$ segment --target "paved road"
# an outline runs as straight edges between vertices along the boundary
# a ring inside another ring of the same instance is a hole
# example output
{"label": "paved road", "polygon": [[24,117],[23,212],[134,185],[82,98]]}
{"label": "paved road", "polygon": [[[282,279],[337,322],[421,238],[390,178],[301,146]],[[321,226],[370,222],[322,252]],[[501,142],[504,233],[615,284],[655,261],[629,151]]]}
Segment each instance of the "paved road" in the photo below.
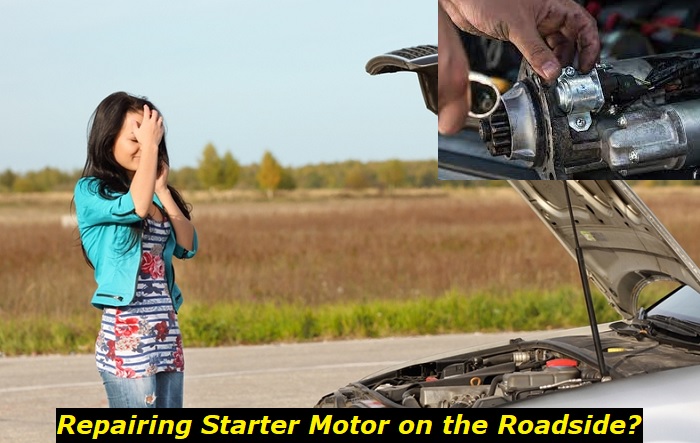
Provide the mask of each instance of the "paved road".
{"label": "paved road", "polygon": [[[516,335],[524,337],[529,334],[500,333],[496,334],[469,334],[273,345],[186,349],[185,407],[254,407],[311,407],[324,394],[392,364],[483,343],[512,338]],[[101,381],[94,367],[94,357],[90,355],[55,356],[0,358],[0,443],[30,443],[55,441],[55,408],[85,407],[92,408],[107,407]]]}

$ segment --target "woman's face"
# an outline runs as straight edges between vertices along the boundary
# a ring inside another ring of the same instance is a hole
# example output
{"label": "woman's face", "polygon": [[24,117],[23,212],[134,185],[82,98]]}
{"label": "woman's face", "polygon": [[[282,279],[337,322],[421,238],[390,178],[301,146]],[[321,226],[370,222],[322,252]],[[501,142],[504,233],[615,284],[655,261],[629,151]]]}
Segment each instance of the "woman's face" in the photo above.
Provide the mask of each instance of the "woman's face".
{"label": "woman's face", "polygon": [[132,131],[134,120],[140,125],[143,119],[143,113],[130,111],[126,115],[123,125],[116,139],[113,150],[114,157],[117,163],[125,169],[130,177],[133,177],[139,165],[141,152],[140,145],[136,139]]}

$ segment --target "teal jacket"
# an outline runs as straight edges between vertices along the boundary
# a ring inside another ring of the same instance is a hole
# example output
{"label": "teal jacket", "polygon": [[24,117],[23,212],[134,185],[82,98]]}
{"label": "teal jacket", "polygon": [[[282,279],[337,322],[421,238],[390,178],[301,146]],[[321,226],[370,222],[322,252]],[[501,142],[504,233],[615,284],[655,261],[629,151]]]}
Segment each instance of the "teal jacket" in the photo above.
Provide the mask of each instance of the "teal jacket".
{"label": "teal jacket", "polygon": [[[116,195],[114,200],[102,198],[98,192],[99,179],[92,177],[84,177],[79,180],[75,187],[74,198],[80,238],[87,255],[94,268],[94,276],[97,283],[97,288],[91,300],[92,305],[101,309],[107,306],[127,306],[134,298],[141,261],[141,239],[134,240],[131,225],[142,220],[136,213],[134,203],[130,192]],[[172,230],[163,252],[166,278],[175,311],[179,309],[183,300],[181,292],[176,284],[172,262],[172,256],[187,260],[195,255],[198,245],[197,234],[194,235],[193,250],[189,251],[177,244],[174,229]],[[154,203],[162,207],[158,197],[154,195]]]}

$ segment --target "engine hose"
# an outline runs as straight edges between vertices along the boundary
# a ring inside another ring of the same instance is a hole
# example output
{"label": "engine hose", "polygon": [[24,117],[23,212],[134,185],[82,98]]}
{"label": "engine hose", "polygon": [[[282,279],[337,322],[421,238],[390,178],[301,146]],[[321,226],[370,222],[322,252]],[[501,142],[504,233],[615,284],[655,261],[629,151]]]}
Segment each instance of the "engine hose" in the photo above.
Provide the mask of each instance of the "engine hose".
{"label": "engine hose", "polygon": [[490,385],[488,393],[489,398],[490,397],[494,395],[498,384],[499,383],[501,382],[503,378],[503,374],[502,374],[493,378]]}

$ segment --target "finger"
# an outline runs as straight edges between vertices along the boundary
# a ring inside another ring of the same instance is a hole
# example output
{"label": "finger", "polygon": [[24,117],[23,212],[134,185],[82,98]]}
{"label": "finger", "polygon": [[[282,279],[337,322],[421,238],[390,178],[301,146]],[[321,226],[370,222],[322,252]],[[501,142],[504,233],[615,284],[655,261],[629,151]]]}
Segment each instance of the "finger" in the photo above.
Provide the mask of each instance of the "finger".
{"label": "finger", "polygon": [[[471,88],[469,84],[469,81],[467,80],[467,85],[466,90],[464,96],[464,108],[466,109],[467,115],[471,109],[472,100],[471,99]],[[467,72],[467,79],[469,78],[469,72]]]}
{"label": "finger", "polygon": [[464,50],[457,32],[453,27],[453,23],[445,12],[440,7],[439,12],[438,35],[438,53],[440,61],[438,68],[438,132],[446,134],[457,133],[463,126],[468,114],[468,80],[469,66],[468,57]]}
{"label": "finger", "polygon": [[453,134],[462,129],[467,118],[470,107],[471,97],[468,78],[469,72],[469,67],[468,62],[456,64],[462,69],[451,69],[440,73],[438,81],[438,131],[443,134]]}
{"label": "finger", "polygon": [[574,11],[570,11],[562,29],[562,33],[576,43],[576,47],[579,57],[579,70],[587,72],[593,68],[600,54],[600,41],[598,33],[596,21],[588,12],[579,6]]}
{"label": "finger", "polygon": [[553,51],[556,57],[562,65],[571,65],[573,61],[575,53],[575,46],[574,41],[568,38],[558,31],[545,37],[545,40],[548,45]]}
{"label": "finger", "polygon": [[520,51],[536,72],[548,82],[554,81],[558,76],[561,70],[561,66],[553,51],[546,44],[535,27],[524,26],[519,28],[517,34],[514,28],[511,32],[511,41]]}
{"label": "finger", "polygon": [[438,129],[439,133],[448,135],[457,133],[463,127],[468,114],[469,109],[466,104],[466,100],[454,100],[444,105],[438,114]]}
{"label": "finger", "polygon": [[582,71],[587,72],[593,69],[600,56],[600,41],[597,32],[591,34],[586,32],[580,35],[577,42],[579,57],[579,66]]}

